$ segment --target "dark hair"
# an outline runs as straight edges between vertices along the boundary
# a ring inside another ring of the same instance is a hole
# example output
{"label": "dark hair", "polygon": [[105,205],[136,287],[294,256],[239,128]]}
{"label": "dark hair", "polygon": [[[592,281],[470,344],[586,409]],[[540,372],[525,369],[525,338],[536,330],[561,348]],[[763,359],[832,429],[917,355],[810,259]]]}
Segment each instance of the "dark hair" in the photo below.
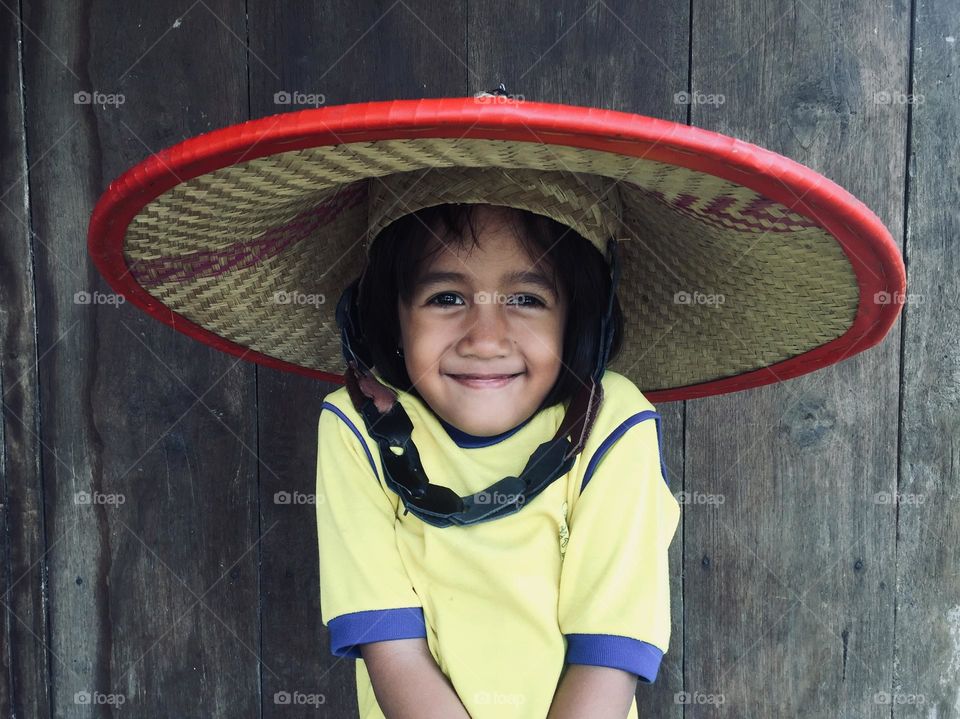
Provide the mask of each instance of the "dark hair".
{"label": "dark hair", "polygon": [[[370,359],[380,376],[393,386],[420,396],[409,377],[403,359],[395,353],[401,339],[397,301],[411,302],[416,282],[429,261],[445,245],[438,242],[431,252],[430,241],[435,236],[454,247],[462,247],[472,239],[472,246],[480,246],[473,222],[475,204],[438,204],[406,215],[382,229],[372,243],[357,302],[360,330],[370,352]],[[511,222],[516,232],[516,218],[522,222],[522,231],[517,233],[519,240],[529,256],[536,259],[566,299],[568,308],[563,337],[562,366],[556,382],[541,404],[540,409],[571,399],[576,391],[592,374],[600,341],[600,321],[606,308],[610,283],[609,269],[605,259],[595,246],[571,228],[550,218],[517,208],[502,208],[510,211]],[[620,300],[615,296],[612,317],[614,332],[608,362],[612,361],[620,350],[623,327]],[[462,231],[467,223],[470,227],[470,237]]]}

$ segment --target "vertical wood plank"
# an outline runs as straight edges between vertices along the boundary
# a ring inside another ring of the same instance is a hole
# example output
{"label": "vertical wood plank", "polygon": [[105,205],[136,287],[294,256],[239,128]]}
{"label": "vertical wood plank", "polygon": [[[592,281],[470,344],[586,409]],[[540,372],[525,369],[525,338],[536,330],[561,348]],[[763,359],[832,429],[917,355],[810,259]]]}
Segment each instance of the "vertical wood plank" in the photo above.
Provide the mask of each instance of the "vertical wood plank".
{"label": "vertical wood plank", "polygon": [[199,344],[128,305],[118,305],[86,254],[86,231],[94,201],[117,174],[161,148],[208,129],[247,118],[244,4],[233,0],[212,0],[186,7],[180,17],[169,5],[155,3],[58,5],[24,2],[28,152],[35,160],[30,175],[38,297],[38,346],[50,349],[38,367],[42,405],[43,485],[49,590],[51,690],[56,717],[149,716],[258,716],[257,474],[254,375],[249,365]]}
{"label": "vertical wood plank", "polygon": [[[724,496],[724,504],[690,506],[687,516],[687,544],[690,555],[687,599],[688,691],[698,695],[694,716],[834,717],[889,717],[891,707],[874,701],[875,693],[891,689],[896,527],[893,508],[874,501],[875,493],[896,489],[899,323],[880,346],[816,373],[747,392],[695,401],[688,408],[687,489]],[[693,124],[767,147],[822,172],[864,201],[899,239],[902,220],[906,108],[875,102],[875,93],[906,88],[909,6],[861,2],[843,6],[822,0],[802,0],[795,4],[694,5],[692,64],[693,89],[702,95],[724,95],[724,104],[693,104]]]}
{"label": "vertical wood plank", "polygon": [[909,264],[905,316],[901,427],[902,446],[897,518],[898,526],[894,673],[891,699],[894,717],[960,717],[960,542],[960,464],[957,459],[960,430],[960,273],[960,154],[957,147],[957,129],[960,124],[960,6],[949,1],[915,4],[912,84],[894,100],[911,113],[906,255]]}
{"label": "vertical wood plank", "polygon": [[[597,3],[590,5],[565,1],[548,5],[489,2],[469,5],[469,92],[493,89],[501,81],[509,92],[531,101],[555,102],[640,113],[680,122],[687,121],[687,106],[674,102],[674,95],[688,88],[689,19],[686,6],[675,4]],[[673,700],[683,688],[683,522],[670,548],[672,625],[670,645],[653,686],[639,684],[636,695],[639,716],[681,716],[683,708]],[[663,419],[665,461],[671,489],[677,495],[683,488],[683,401],[657,405]],[[622,285],[618,290],[621,297],[631,289]]]}
{"label": "vertical wood plank", "polygon": [[[262,588],[263,620],[263,717],[315,717],[320,711],[325,717],[351,719],[358,716],[354,661],[337,658],[330,653],[327,629],[321,624],[315,507],[311,504],[295,503],[294,499],[315,493],[318,415],[325,395],[341,385],[323,383],[258,367],[258,386],[262,527],[275,527],[263,540]],[[250,49],[251,111],[254,118],[305,108],[309,105],[275,104],[275,93],[311,95],[328,105],[378,100],[463,95],[467,84],[464,3],[392,2],[351,3],[340,0],[331,3],[278,6],[268,2],[250,2]],[[284,493],[291,503],[274,501],[277,493]],[[292,292],[310,293],[310,288],[288,288]],[[326,304],[335,304],[340,297],[325,297]]]}
{"label": "vertical wood plank", "polygon": [[0,715],[46,717],[51,713],[48,680],[50,629],[45,610],[44,555],[49,547],[45,544],[43,520],[43,495],[40,471],[40,394],[36,366],[44,361],[46,346],[38,346],[35,309],[36,301],[29,202],[30,198],[24,107],[22,32],[17,8],[7,8],[0,29],[0,63],[5,71],[0,74],[0,95],[3,99],[0,144],[3,148],[0,166],[0,397],[3,409],[0,424],[0,541],[3,575],[0,585],[3,619],[0,623],[0,641],[3,670],[0,680]]}

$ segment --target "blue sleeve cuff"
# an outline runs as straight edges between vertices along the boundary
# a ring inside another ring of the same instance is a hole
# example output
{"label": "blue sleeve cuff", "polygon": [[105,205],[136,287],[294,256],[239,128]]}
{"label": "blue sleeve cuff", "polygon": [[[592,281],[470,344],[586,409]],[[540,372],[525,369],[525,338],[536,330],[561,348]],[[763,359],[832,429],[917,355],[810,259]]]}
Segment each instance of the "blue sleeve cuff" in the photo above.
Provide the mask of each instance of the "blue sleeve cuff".
{"label": "blue sleeve cuff", "polygon": [[357,659],[362,658],[359,649],[358,644],[387,640],[414,638],[426,638],[426,630],[422,606],[403,608],[361,611],[341,615],[330,620],[328,626],[331,653],[336,656]]}
{"label": "blue sleeve cuff", "polygon": [[568,641],[566,664],[579,664],[612,667],[636,674],[639,680],[646,683],[655,682],[664,652],[652,644],[624,636],[604,634],[569,634],[564,636]]}

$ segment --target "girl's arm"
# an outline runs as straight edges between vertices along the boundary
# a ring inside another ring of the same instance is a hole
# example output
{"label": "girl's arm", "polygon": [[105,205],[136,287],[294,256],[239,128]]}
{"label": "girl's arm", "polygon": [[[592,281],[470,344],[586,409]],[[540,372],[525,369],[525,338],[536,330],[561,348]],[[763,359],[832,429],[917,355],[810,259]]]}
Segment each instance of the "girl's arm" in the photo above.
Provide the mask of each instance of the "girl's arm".
{"label": "girl's arm", "polygon": [[636,691],[637,675],[626,671],[609,667],[575,664],[567,664],[559,683],[547,719],[579,719],[583,717],[594,719],[625,719],[628,715]]}
{"label": "girl's arm", "polygon": [[387,719],[471,719],[453,688],[434,660],[425,639],[415,638],[373,642],[360,645],[359,649],[372,683],[377,701]]}

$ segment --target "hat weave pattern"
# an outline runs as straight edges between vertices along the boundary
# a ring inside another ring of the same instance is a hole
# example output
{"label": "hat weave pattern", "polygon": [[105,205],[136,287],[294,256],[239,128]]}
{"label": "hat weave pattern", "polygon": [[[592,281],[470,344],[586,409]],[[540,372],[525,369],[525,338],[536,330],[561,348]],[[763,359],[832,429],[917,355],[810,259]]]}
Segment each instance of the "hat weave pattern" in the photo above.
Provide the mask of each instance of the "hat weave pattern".
{"label": "hat weave pattern", "polygon": [[468,138],[414,138],[344,143],[283,152],[224,167],[178,184],[141,207],[128,226],[122,253],[135,280],[158,301],[209,331],[273,357],[310,369],[342,373],[344,369],[334,311],[340,290],[362,272],[367,247],[378,231],[403,214],[442,202],[484,202],[528,209],[571,226],[601,250],[608,236],[619,239],[623,270],[618,294],[626,320],[622,351],[609,367],[647,391],[691,385],[740,374],[800,355],[845,334],[854,320],[860,297],[851,264],[837,240],[815,222],[748,188],[707,173],[651,160],[578,147],[530,142]]}

